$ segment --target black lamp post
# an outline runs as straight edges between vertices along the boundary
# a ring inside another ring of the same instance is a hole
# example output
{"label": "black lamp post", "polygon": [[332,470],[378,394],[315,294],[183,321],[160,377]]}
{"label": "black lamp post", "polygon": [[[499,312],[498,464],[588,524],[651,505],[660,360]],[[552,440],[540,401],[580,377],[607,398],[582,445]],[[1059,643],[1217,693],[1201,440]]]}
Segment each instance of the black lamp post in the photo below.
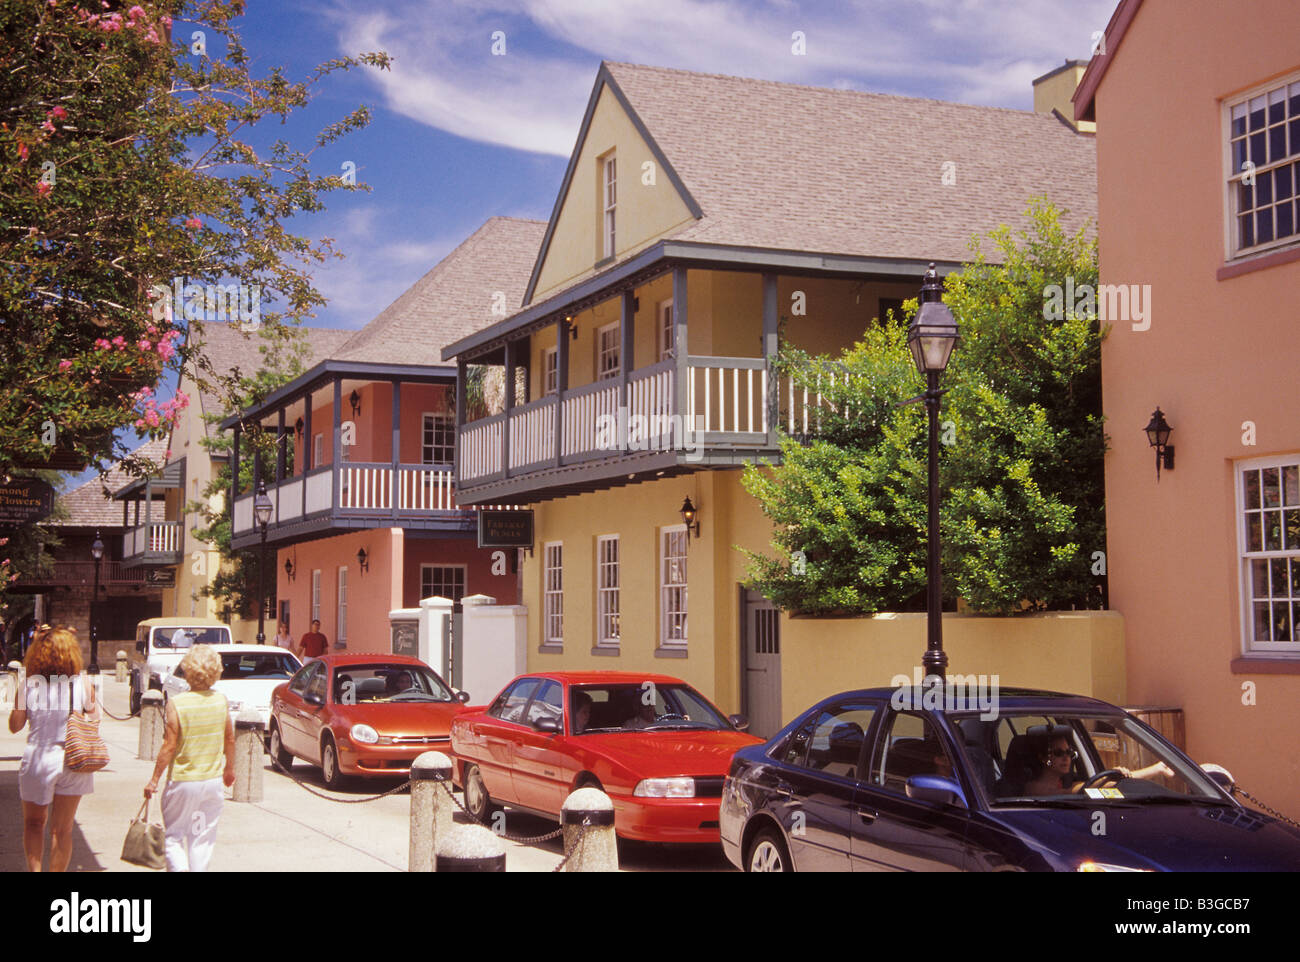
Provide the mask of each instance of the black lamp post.
{"label": "black lamp post", "polygon": [[97,611],[100,571],[100,563],[103,556],[105,545],[97,528],[95,539],[91,546],[91,553],[95,563],[93,595],[90,610],[90,625],[91,663],[88,668],[89,674],[97,674],[101,671],[98,660]]}
{"label": "black lamp post", "polygon": [[256,520],[261,530],[261,555],[259,565],[259,602],[257,644],[265,644],[265,635],[264,628],[266,595],[265,590],[266,550],[268,527],[273,508],[272,502],[267,494],[264,482],[259,480],[257,492],[255,496],[253,509]]}
{"label": "black lamp post", "polygon": [[927,377],[927,388],[922,397],[927,407],[929,427],[928,478],[928,526],[929,532],[927,648],[922,660],[925,676],[945,677],[948,660],[942,644],[942,628],[938,464],[938,415],[941,393],[939,381],[959,337],[958,327],[951,312],[942,301],[943,287],[932,262],[925,275],[920,297],[921,304],[908,331],[908,344],[918,371]]}

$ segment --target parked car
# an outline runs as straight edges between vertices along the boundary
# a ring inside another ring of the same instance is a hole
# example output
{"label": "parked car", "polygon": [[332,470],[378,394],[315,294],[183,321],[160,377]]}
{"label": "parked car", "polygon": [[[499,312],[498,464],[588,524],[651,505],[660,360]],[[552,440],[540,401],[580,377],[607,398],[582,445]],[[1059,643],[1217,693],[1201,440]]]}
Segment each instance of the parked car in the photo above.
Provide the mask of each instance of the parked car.
{"label": "parked car", "polygon": [[[279,647],[253,644],[220,644],[213,646],[222,659],[222,675],[211,687],[226,696],[233,721],[243,709],[250,708],[257,711],[263,722],[265,737],[269,743],[272,693],[279,685],[283,684],[303,666],[297,655]],[[189,686],[179,665],[163,683],[164,697],[168,698],[189,690]]]}
{"label": "parked car", "polygon": [[396,776],[408,774],[411,762],[424,751],[449,751],[449,724],[470,697],[465,692],[454,693],[434,670],[415,657],[380,653],[331,654],[308,661],[288,682],[277,687],[272,695],[269,737],[271,754],[285,770],[291,768],[295,756],[321,768],[326,786],[337,788],[345,776]]}
{"label": "parked car", "polygon": [[464,789],[466,809],[484,823],[501,804],[558,819],[564,799],[575,789],[593,785],[608,794],[614,803],[616,833],[624,838],[663,842],[718,842],[718,800],[731,756],[739,748],[761,742],[742,731],[747,724],[741,716],[726,717],[698,692],[679,679],[662,675],[594,671],[537,673],[516,677],[486,709],[464,713],[452,722],[453,781]]}
{"label": "parked car", "polygon": [[214,619],[195,617],[162,617],[143,620],[137,625],[136,650],[138,656],[130,670],[130,710],[132,714],[139,713],[143,693],[147,690],[163,690],[163,685],[191,645],[204,643],[228,645],[232,643],[230,628],[222,622]]}
{"label": "parked car", "polygon": [[1200,767],[1146,724],[1119,708],[1091,698],[1028,690],[1001,689],[994,713],[956,700],[949,706],[928,708],[920,689],[876,689],[842,693],[809,708],[766,744],[738,751],[729,772],[720,807],[722,845],[728,860],[747,871],[836,870],[1115,871],[1300,870],[1300,830],[1241,806],[1230,794],[1231,776],[1217,766]]}

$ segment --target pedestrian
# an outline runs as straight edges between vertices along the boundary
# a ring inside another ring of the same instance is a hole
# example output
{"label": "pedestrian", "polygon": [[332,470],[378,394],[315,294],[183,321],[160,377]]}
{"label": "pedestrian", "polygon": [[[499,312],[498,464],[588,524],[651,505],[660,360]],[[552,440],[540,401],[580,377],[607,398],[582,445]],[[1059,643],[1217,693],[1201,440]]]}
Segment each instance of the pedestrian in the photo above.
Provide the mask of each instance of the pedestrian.
{"label": "pedestrian", "polygon": [[278,627],[278,632],[274,640],[275,644],[280,647],[292,651],[294,646],[287,622],[281,621]]}
{"label": "pedestrian", "polygon": [[302,636],[297,654],[304,660],[322,656],[326,653],[328,641],[325,635],[320,632],[320,620],[312,620],[311,625],[311,630]]}
{"label": "pedestrian", "polygon": [[210,688],[221,676],[222,658],[209,644],[191,647],[179,665],[191,690],[172,696],[167,703],[163,744],[159,751],[152,779],[144,787],[145,798],[152,797],[165,770],[170,778],[162,793],[161,806],[165,830],[164,852],[167,871],[206,871],[211,858],[224,797],[223,784],[228,787],[234,783],[235,735],[226,697]]}
{"label": "pedestrian", "polygon": [[30,729],[19,772],[19,791],[23,812],[23,845],[29,871],[41,872],[46,824],[50,824],[51,847],[49,871],[66,872],[71,856],[74,819],[81,797],[93,793],[93,773],[73,772],[65,768],[64,745],[70,712],[81,709],[98,722],[100,711],[91,679],[84,674],[80,645],[73,629],[43,625],[37,627],[25,659],[25,679],[16,694],[15,708],[9,716],[9,732],[16,733],[29,723]]}

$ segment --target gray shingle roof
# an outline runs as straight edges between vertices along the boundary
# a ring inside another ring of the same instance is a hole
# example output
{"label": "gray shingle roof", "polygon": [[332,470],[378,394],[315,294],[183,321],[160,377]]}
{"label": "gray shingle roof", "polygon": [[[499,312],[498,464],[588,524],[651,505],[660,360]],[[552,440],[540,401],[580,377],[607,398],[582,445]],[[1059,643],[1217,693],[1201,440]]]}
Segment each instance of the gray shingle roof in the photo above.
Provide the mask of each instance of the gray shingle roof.
{"label": "gray shingle roof", "polygon": [[[441,348],[518,310],[547,224],[542,221],[493,216],[349,340],[328,356],[333,360],[378,363],[442,365]],[[504,311],[493,314],[494,300],[500,293]]]}
{"label": "gray shingle roof", "polygon": [[[59,526],[122,528],[122,502],[105,495],[103,490],[115,491],[129,483],[133,479],[115,463],[104,479],[95,477],[72,490],[58,497],[58,502],[68,510],[68,518],[50,523]],[[168,446],[167,438],[147,442],[131,453],[136,456],[145,458],[161,466]]]}
{"label": "gray shingle roof", "polygon": [[[1068,227],[1096,217],[1095,137],[1078,134],[1049,114],[792,84],[619,63],[605,63],[610,74],[704,213],[673,236],[676,240],[851,255],[959,261],[969,259],[969,239],[1003,223],[1023,227],[1027,199],[1040,192],[1071,212]],[[943,183],[947,161],[956,183]]]}

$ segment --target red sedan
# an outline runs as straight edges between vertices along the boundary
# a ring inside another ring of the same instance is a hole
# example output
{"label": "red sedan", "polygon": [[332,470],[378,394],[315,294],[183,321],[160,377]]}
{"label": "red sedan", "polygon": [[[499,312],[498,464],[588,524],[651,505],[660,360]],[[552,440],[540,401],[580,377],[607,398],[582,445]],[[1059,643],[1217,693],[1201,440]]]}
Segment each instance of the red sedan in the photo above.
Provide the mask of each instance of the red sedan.
{"label": "red sedan", "polygon": [[725,717],[706,698],[679,679],[661,675],[593,671],[540,673],[521,676],[509,684],[486,709],[458,714],[451,726],[454,781],[464,788],[466,808],[485,823],[501,803],[557,819],[566,796],[577,788],[594,785],[614,801],[616,834],[631,839],[662,842],[719,842],[719,801],[733,752],[762,740],[741,731],[747,724],[742,716]]}
{"label": "red sedan", "polygon": [[464,710],[465,693],[454,694],[435,671],[415,657],[380,653],[328,655],[308,662],[285,684],[273,691],[269,737],[271,754],[287,771],[296,756],[321,768],[326,786],[337,787],[345,775],[398,776],[408,773],[412,760],[425,751],[449,751],[449,728],[455,715]]}

